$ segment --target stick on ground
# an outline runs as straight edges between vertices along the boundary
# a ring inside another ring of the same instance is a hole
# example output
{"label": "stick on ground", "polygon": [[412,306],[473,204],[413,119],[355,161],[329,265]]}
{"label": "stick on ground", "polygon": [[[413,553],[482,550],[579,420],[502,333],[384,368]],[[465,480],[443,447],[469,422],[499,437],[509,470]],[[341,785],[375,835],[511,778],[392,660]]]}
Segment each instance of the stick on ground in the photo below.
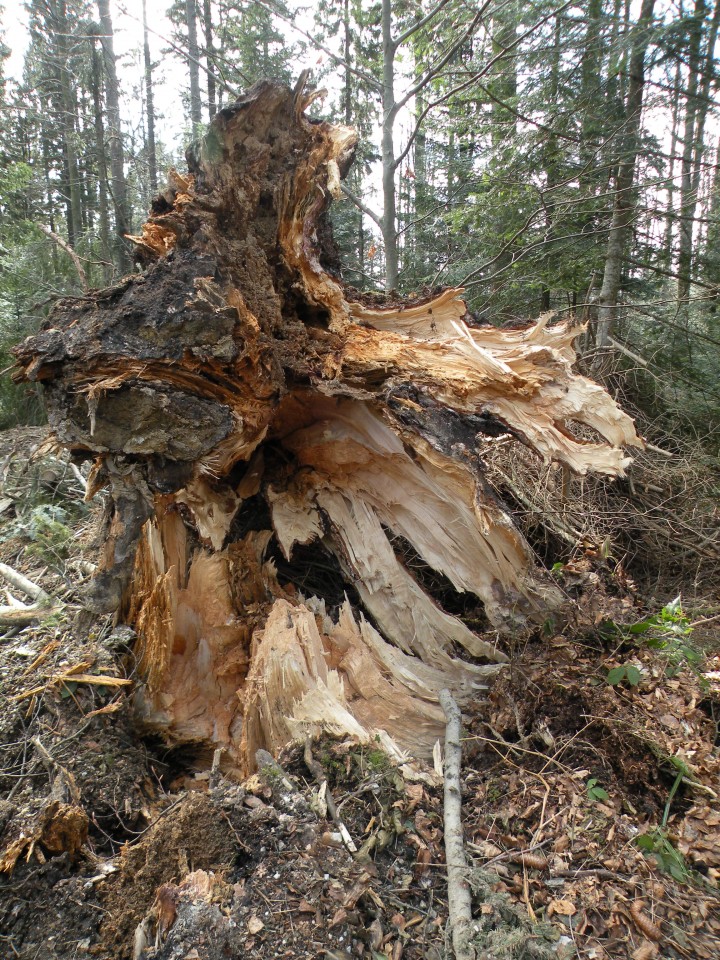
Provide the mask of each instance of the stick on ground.
{"label": "stick on ground", "polygon": [[471,944],[472,926],[470,885],[467,878],[468,866],[465,855],[461,817],[460,769],[461,765],[461,712],[448,689],[443,689],[439,695],[439,701],[446,718],[444,778],[444,831],[448,885],[449,918],[453,949],[456,960],[475,960],[475,951]]}
{"label": "stick on ground", "polygon": [[52,598],[38,585],[13,568],[0,562],[0,577],[9,583],[14,588],[24,593],[34,601],[33,605],[7,606],[0,606],[0,626],[24,626],[35,620],[40,619],[53,613],[57,608]]}

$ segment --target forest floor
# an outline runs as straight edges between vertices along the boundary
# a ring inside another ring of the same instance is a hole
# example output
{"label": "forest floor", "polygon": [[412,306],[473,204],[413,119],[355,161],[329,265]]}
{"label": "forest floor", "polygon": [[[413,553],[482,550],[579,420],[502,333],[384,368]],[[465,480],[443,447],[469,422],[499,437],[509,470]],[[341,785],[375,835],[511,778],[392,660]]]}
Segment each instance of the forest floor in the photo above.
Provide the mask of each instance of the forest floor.
{"label": "forest floor", "polygon": [[[39,960],[77,957],[206,960],[225,958],[366,957],[372,960],[439,960],[450,955],[441,776],[433,766],[394,767],[376,747],[328,739],[312,744],[312,759],[323,766],[328,787],[319,786],[299,745],[242,784],[211,769],[212,754],[168,746],[137,731],[132,720],[133,634],[110,619],[91,619],[81,606],[99,546],[100,507],[84,505],[82,480],[65,461],[48,454],[34,458],[43,431],[8,431],[0,440],[0,561],[29,577],[57,601],[57,610],[32,626],[0,630],[0,765],[0,957]],[[618,566],[580,556],[553,573],[572,601],[572,619],[511,642],[512,665],[466,715],[463,749],[463,818],[473,893],[477,956],[503,960],[548,957],[714,960],[720,953],[720,600],[716,595],[681,612],[662,598],[649,602]],[[327,812],[327,789],[359,853],[349,852]]]}

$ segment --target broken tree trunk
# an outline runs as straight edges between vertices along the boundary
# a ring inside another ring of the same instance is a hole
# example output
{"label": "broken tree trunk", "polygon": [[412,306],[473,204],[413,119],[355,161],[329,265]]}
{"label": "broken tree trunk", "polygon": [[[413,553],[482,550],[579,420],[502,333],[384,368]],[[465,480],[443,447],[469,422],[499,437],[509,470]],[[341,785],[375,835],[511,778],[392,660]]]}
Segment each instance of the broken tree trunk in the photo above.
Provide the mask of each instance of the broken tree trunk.
{"label": "broken tree trunk", "polygon": [[[543,318],[522,330],[472,326],[458,289],[435,290],[406,301],[363,296],[342,283],[326,213],[352,160],[354,131],[309,119],[304,112],[314,95],[264,80],[217,114],[183,177],[173,172],[136,244],[146,271],[104,291],[58,302],[42,332],[17,348],[19,376],[44,383],[52,431],[75,455],[95,458],[87,493],[109,488],[110,514],[103,560],[88,603],[98,610],[115,610],[138,631],[139,674],[136,702],[142,720],[174,741],[219,746],[240,766],[249,765],[258,747],[275,751],[289,740],[324,728],[364,739],[379,736],[392,751],[427,756],[445,725],[437,694],[447,687],[462,705],[507,658],[436,598],[474,595],[482,604],[489,626],[504,629],[527,619],[543,621],[559,597],[535,567],[531,551],[485,482],[476,451],[477,437],[512,436],[575,471],[621,475],[629,461],[622,447],[639,444],[632,422],[599,386],[573,373],[575,327]],[[582,424],[594,441],[576,439],[571,425]]]}

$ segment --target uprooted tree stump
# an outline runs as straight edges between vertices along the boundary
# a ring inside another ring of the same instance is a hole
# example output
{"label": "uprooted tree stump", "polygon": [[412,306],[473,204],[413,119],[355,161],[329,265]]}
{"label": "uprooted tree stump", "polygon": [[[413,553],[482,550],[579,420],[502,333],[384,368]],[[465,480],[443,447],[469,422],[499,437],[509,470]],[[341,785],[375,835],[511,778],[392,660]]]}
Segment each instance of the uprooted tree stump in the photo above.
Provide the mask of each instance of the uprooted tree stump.
{"label": "uprooted tree stump", "polygon": [[476,439],[509,435],[575,471],[621,475],[629,462],[622,447],[640,444],[631,421],[600,386],[572,372],[577,327],[543,318],[521,330],[472,325],[459,289],[436,290],[406,300],[364,295],[342,283],[326,211],[352,161],[355,133],[304,115],[313,95],[264,80],[216,116],[183,177],[173,173],[135,244],[147,269],[109,289],[57,302],[44,329],[17,348],[18,377],[43,383],[53,435],[77,456],[94,458],[88,495],[108,487],[110,508],[103,560],[87,603],[100,612],[116,609],[138,632],[137,715],[172,741],[222,746],[239,767],[250,765],[258,747],[272,750],[319,727],[364,739],[379,736],[389,749],[426,757],[445,725],[437,694],[447,686],[462,705],[504,663],[506,656],[435,601],[430,579],[409,572],[408,555],[440,576],[448,591],[479,597],[490,625],[505,630],[520,621],[544,621],[559,595],[537,569],[532,552],[484,480]]}

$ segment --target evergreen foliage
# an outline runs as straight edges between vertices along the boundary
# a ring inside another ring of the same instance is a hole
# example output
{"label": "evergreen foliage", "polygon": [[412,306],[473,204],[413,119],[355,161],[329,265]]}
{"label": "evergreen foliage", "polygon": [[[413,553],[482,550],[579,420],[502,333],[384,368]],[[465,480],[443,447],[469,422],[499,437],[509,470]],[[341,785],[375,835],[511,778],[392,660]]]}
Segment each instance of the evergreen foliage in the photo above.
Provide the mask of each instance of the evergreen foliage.
{"label": "evergreen foliage", "polygon": [[[623,368],[649,411],[704,435],[716,427],[720,408],[717,301],[720,278],[720,135],[716,57],[720,0],[686,0],[677,9],[645,0],[643,7],[605,0],[573,5],[554,0],[466,3],[461,0],[322,0],[311,8],[296,0],[176,0],[167,11],[176,29],[166,39],[147,31],[137,42],[142,82],[119,61],[120,106],[114,104],[108,33],[122,12],[103,0],[28,0],[29,41],[22,78],[8,81],[0,74],[3,127],[0,133],[0,360],[7,367],[9,347],[39,323],[53,297],[82,290],[82,278],[68,250],[75,252],[91,286],[111,282],[129,266],[123,233],[138,229],[169,158],[157,135],[153,91],[171,59],[185,75],[186,117],[178,124],[188,144],[214,112],[255,81],[272,75],[292,84],[306,65],[330,92],[315,113],[358,128],[361,143],[346,184],[347,198],[332,210],[347,280],[366,291],[395,286],[406,291],[439,284],[463,285],[477,320],[494,323],[518,322],[545,310],[575,311],[590,327],[582,342],[587,366],[597,375]],[[38,404],[2,382],[0,424],[38,418]],[[10,53],[7,39],[0,38],[0,65]],[[143,102],[131,118],[128,95]],[[114,135],[113,111],[120,111],[120,136]]]}

